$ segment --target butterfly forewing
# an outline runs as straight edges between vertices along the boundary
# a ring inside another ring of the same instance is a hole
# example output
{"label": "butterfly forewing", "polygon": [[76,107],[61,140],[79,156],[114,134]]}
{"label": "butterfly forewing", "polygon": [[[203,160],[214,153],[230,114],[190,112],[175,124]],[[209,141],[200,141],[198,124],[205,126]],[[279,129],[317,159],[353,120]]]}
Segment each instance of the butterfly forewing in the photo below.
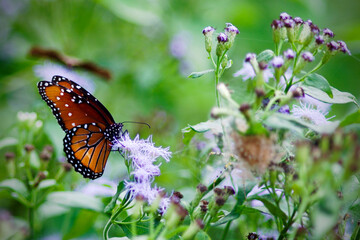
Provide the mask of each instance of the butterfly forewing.
{"label": "butterfly forewing", "polygon": [[54,76],[51,82],[55,85],[59,85],[68,89],[76,94],[80,97],[85,99],[87,103],[88,104],[89,104],[94,108],[103,116],[104,120],[108,122],[110,124],[114,123],[114,120],[112,116],[109,111],[105,108],[101,102],[86,90],[76,83],[66,78],[59,76]]}
{"label": "butterfly forewing", "polygon": [[85,177],[93,179],[100,177],[102,175],[106,162],[111,150],[111,142],[104,137],[103,130],[95,123],[89,124],[79,125],[68,131],[64,139],[64,150],[70,163],[74,166],[76,171],[81,173]]}

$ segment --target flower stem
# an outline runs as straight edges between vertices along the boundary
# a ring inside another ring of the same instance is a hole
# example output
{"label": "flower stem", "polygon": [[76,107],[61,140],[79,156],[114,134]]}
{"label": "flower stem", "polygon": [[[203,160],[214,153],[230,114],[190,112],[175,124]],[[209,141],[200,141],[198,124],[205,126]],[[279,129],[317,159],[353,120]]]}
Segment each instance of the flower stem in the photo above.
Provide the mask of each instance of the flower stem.
{"label": "flower stem", "polygon": [[129,199],[130,198],[125,197],[121,203],[119,207],[112,215],[106,224],[103,231],[103,239],[106,240],[108,239],[108,233],[111,227],[115,221],[115,220],[118,216],[127,206],[128,205],[127,202]]}

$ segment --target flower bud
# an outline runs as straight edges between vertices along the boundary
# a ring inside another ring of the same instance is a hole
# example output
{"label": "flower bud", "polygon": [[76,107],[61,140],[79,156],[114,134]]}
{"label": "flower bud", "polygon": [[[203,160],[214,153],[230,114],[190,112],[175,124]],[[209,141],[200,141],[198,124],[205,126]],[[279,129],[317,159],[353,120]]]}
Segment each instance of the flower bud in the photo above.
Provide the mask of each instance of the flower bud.
{"label": "flower bud", "polygon": [[187,240],[193,239],[198,232],[202,229],[204,228],[204,224],[202,220],[200,219],[195,219],[197,220],[193,221],[183,234],[182,237],[182,239]]}
{"label": "flower bud", "polygon": [[290,43],[293,43],[295,40],[295,21],[292,19],[287,19],[285,20],[284,21],[284,25],[286,29],[287,32],[287,36]]}
{"label": "flower bud", "polygon": [[283,26],[283,22],[279,20],[273,20],[273,21],[271,25],[273,32],[273,39],[275,44],[279,44],[282,37],[281,30]]}
{"label": "flower bud", "polygon": [[296,74],[298,73],[305,67],[306,63],[314,61],[315,58],[314,58],[313,54],[307,51],[306,51],[304,52],[303,52],[300,59],[296,65],[294,70],[294,74]]}
{"label": "flower bud", "polygon": [[231,95],[230,92],[224,83],[219,83],[217,86],[217,90],[218,90],[220,95],[224,98],[227,99],[231,99]]}
{"label": "flower bud", "polygon": [[226,48],[229,49],[231,48],[234,42],[236,35],[240,33],[238,29],[230,23],[226,23],[226,28],[224,29],[227,36],[228,36],[228,40],[229,40],[226,45]]}
{"label": "flower bud", "polygon": [[299,37],[299,41],[302,45],[306,46],[310,43],[312,39],[312,35],[311,28],[312,22],[308,20],[303,23],[303,27]]}
{"label": "flower bud", "polygon": [[248,234],[247,239],[250,240],[255,240],[259,239],[259,235],[257,233],[253,232],[252,232]]}
{"label": "flower bud", "polygon": [[28,153],[32,152],[34,150],[34,146],[30,144],[26,144],[24,147],[25,151]]}
{"label": "flower bud", "polygon": [[329,38],[334,38],[335,35],[334,34],[330,29],[326,28],[323,29],[324,36],[328,37]]}
{"label": "flower bud", "polygon": [[303,89],[304,88],[298,87],[296,89],[292,91],[292,94],[293,98],[300,98],[305,96],[305,93]]}
{"label": "flower bud", "polygon": [[337,42],[339,46],[339,50],[344,53],[350,55],[351,55],[351,53],[347,47],[346,43],[343,41],[337,41]]}
{"label": "flower bud", "polygon": [[307,62],[311,62],[314,61],[315,58],[314,57],[312,53],[308,52],[304,52],[301,56],[303,60]]}
{"label": "flower bud", "polygon": [[233,195],[235,194],[235,190],[230,186],[225,186],[224,189],[224,198],[226,202],[228,198],[228,197]]}
{"label": "flower bud", "polygon": [[216,54],[218,57],[222,56],[225,50],[226,50],[226,46],[225,46],[228,41],[228,38],[226,34],[224,33],[220,33],[217,37],[218,42],[216,50]]}
{"label": "flower bud", "polygon": [[221,64],[221,68],[224,69],[227,67],[228,62],[228,58],[227,54],[225,54],[222,60]]}
{"label": "flower bud", "polygon": [[256,88],[255,91],[257,98],[261,98],[265,96],[265,94],[264,90],[260,88]]}
{"label": "flower bud", "polygon": [[282,67],[284,63],[284,59],[280,56],[276,56],[272,59],[271,63],[274,68],[280,68]]}
{"label": "flower bud", "polygon": [[205,185],[201,184],[199,184],[196,189],[196,193],[194,198],[192,202],[191,203],[191,207],[193,208],[197,207],[201,199],[207,190],[207,187]]}
{"label": "flower bud", "polygon": [[332,56],[336,55],[338,52],[339,46],[340,48],[339,44],[334,41],[331,41],[326,44],[326,46],[327,48],[325,53],[322,58],[321,62],[324,64],[328,62]]}
{"label": "flower bud", "polygon": [[280,15],[279,19],[283,21],[287,20],[292,18],[288,13],[284,12],[283,11]]}
{"label": "flower bud", "polygon": [[7,152],[6,151],[5,156],[6,161],[10,161],[14,159],[15,157],[15,153],[11,152]]}
{"label": "flower bud", "polygon": [[205,28],[204,28],[202,32],[204,34],[205,38],[205,48],[208,53],[210,53],[212,48],[212,37],[213,33],[215,30],[213,27],[209,26]]}
{"label": "flower bud", "polygon": [[291,49],[286,49],[288,50],[284,51],[284,56],[286,60],[290,60],[294,59],[296,55],[294,51]]}
{"label": "flower bud", "polygon": [[241,105],[239,109],[239,111],[243,113],[243,114],[247,113],[247,111],[252,107],[247,103],[245,103]]}

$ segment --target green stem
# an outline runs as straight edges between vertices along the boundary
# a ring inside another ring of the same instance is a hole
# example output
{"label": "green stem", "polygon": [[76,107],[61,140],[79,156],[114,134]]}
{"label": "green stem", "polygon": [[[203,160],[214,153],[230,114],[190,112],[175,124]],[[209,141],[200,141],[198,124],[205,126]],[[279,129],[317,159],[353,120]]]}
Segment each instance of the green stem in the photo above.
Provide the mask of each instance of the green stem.
{"label": "green stem", "polygon": [[323,66],[322,62],[319,62],[313,69],[301,77],[300,79],[293,83],[293,85],[298,83],[304,80],[307,76],[321,68]]}
{"label": "green stem", "polygon": [[106,240],[108,239],[108,233],[111,227],[115,221],[115,220],[118,216],[127,206],[127,198],[125,198],[122,202],[119,207],[112,215],[106,224],[103,231],[103,239]]}
{"label": "green stem", "polygon": [[287,232],[294,222],[294,218],[297,210],[298,209],[294,207],[293,212],[291,216],[285,226],[280,233],[280,234],[278,238],[278,240],[280,240],[285,239],[286,235]]}
{"label": "green stem", "polygon": [[221,239],[223,240],[228,239],[226,237],[229,230],[230,226],[232,222],[233,221],[228,221],[226,225]]}

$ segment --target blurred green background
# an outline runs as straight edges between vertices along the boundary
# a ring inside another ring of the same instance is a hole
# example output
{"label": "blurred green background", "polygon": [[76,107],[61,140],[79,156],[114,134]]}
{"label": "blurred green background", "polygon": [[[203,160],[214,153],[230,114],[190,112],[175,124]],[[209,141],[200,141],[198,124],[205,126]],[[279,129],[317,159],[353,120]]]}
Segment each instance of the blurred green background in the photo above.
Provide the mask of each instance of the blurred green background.
{"label": "blurred green background", "polygon": [[[140,125],[126,124],[132,136],[139,132],[144,138],[152,133],[155,145],[170,146],[174,154],[172,162],[162,165],[162,176],[157,179],[157,183],[169,190],[195,186],[200,181],[195,160],[184,156],[182,144],[181,129],[188,125],[208,120],[210,110],[215,103],[214,81],[211,75],[196,79],[188,79],[187,75],[193,71],[200,71],[211,67],[204,49],[202,29],[209,25],[215,27],[219,33],[228,21],[239,28],[240,32],[228,56],[235,62],[233,66],[223,77],[223,81],[242,81],[232,78],[232,74],[240,68],[246,52],[258,53],[267,48],[273,49],[272,35],[270,24],[282,11],[306,19],[310,19],[321,28],[327,27],[334,31],[336,40],[345,40],[353,56],[340,54],[331,60],[320,72],[327,78],[331,85],[342,91],[349,91],[358,98],[360,94],[360,1],[354,0],[237,0],[208,1],[202,0],[150,0],[146,1],[134,0],[96,0],[92,1],[78,0],[0,0],[0,112],[1,116],[0,139],[11,136],[16,137],[17,132],[14,125],[18,111],[35,111],[44,122],[45,128],[54,146],[58,159],[62,154],[62,139],[64,135],[50,111],[38,94],[36,84],[40,80],[34,75],[33,67],[43,63],[45,59],[30,57],[28,53],[33,46],[56,50],[63,54],[92,62],[109,70],[112,74],[112,80],[106,81],[89,73],[83,72],[96,86],[95,95],[109,110],[118,122],[129,120],[147,122],[153,127],[149,130]],[[336,115],[336,119],[341,119],[344,113],[351,111],[354,106],[350,105],[334,106],[329,116]],[[110,163],[123,169],[123,162],[119,163],[120,156],[114,152],[110,158]],[[79,186],[85,181],[73,171],[72,179],[77,179]],[[116,168],[107,171],[117,172]],[[6,199],[0,202],[6,205]],[[0,153],[4,155],[4,148]]]}

